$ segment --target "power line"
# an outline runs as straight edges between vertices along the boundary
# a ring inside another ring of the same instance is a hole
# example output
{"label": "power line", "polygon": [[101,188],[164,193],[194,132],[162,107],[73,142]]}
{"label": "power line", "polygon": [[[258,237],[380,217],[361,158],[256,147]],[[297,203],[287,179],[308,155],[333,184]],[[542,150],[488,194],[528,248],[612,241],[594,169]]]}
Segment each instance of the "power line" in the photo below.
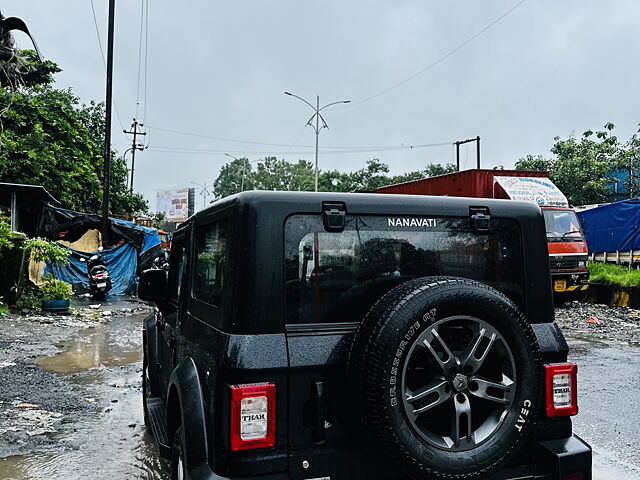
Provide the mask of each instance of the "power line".
{"label": "power line", "polygon": [[[288,154],[285,151],[249,151],[243,150],[239,151],[204,149],[198,149],[182,148],[166,146],[157,146],[149,148],[150,151],[161,153],[190,154],[218,154],[223,155],[229,153],[244,155],[260,155],[267,156]],[[413,150],[445,146],[451,145],[451,142],[442,142],[440,143],[378,147],[362,149],[347,149],[324,152],[324,154],[342,154],[365,153],[375,153],[392,151]],[[290,154],[302,155],[313,154],[313,150],[287,152]]]}
{"label": "power line", "polygon": [[[98,43],[104,68],[106,73],[107,67],[106,60],[98,24],[93,0],[90,1],[95,29],[97,35]],[[114,108],[119,125],[124,131],[124,126],[119,113],[115,100],[113,100],[112,104]]]}
{"label": "power line", "polygon": [[[228,142],[235,143],[256,145],[263,146],[272,146],[293,148],[297,147],[302,148],[316,148],[312,145],[296,145],[299,139],[304,132],[304,128],[301,133],[293,144],[275,143],[244,140],[234,139],[222,137],[206,135],[151,126],[146,125],[148,130],[155,130],[182,135]],[[320,149],[345,150],[355,149],[359,150],[366,149],[393,148],[405,148],[410,149],[412,145],[387,145],[383,146],[321,146]],[[183,148],[181,147],[155,147],[158,148]],[[292,154],[297,152],[288,152]],[[448,145],[450,143],[444,143]]]}
{"label": "power line", "polygon": [[360,100],[352,102],[351,104],[337,107],[332,110],[338,110],[347,108],[364,103],[379,97],[405,84],[426,72],[460,50],[498,23],[524,3],[526,2],[526,0],[522,0],[471,37],[451,50],[446,53],[430,64],[416,73],[397,83],[375,94]]}

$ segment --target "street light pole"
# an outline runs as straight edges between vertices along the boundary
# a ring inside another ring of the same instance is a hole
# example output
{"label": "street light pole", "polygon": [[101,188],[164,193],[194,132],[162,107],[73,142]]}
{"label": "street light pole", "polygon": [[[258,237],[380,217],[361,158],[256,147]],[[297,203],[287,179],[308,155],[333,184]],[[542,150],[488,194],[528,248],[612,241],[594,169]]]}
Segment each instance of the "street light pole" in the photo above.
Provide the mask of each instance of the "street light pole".
{"label": "street light pole", "polygon": [[[241,187],[241,192],[244,191],[244,183],[246,164],[244,161],[242,167]],[[237,161],[240,161],[240,159],[234,156],[227,153],[225,153],[225,156],[229,157]]]}
{"label": "street light pole", "polygon": [[[319,95],[316,96],[316,105],[315,107],[308,101],[296,95],[289,92],[284,92],[285,94],[296,98],[302,101],[313,109],[315,113],[308,121],[306,125],[310,126],[314,129],[316,138],[315,149],[315,191],[318,192],[318,186],[319,172],[318,163],[319,141],[319,133],[322,128],[328,128],[328,125],[320,112],[330,106],[337,104],[346,104],[351,102],[350,100],[338,101],[329,103],[320,108]],[[321,119],[323,123],[321,127],[319,123]],[[315,125],[312,123],[315,117]]]}
{"label": "street light pole", "polygon": [[206,180],[203,184],[191,181],[190,183],[196,185],[202,189],[200,193],[200,194],[203,198],[203,208],[207,207],[206,206],[206,201],[207,197],[211,194],[208,189]]}

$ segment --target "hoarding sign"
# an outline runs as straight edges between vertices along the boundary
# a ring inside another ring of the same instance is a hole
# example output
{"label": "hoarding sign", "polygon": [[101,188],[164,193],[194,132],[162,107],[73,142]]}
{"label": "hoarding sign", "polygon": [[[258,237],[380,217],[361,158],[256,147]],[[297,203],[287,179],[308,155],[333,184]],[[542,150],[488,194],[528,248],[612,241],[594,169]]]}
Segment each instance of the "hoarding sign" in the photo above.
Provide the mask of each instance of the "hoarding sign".
{"label": "hoarding sign", "polygon": [[495,176],[495,180],[505,191],[511,199],[531,202],[541,206],[547,206],[568,207],[568,201],[566,197],[550,179],[543,177],[517,177]]}
{"label": "hoarding sign", "polygon": [[157,191],[157,211],[164,213],[168,221],[175,222],[182,222],[188,219],[192,211],[193,207],[190,208],[190,194],[191,188],[186,187],[182,188],[162,190]]}

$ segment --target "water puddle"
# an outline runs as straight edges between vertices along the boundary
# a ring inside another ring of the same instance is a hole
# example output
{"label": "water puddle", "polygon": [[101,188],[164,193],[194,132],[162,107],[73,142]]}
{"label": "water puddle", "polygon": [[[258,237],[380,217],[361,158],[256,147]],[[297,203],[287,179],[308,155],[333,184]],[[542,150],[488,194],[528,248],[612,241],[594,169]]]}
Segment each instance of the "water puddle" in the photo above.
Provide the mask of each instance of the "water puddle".
{"label": "water puddle", "polygon": [[92,369],[125,365],[141,361],[142,334],[141,323],[144,315],[114,316],[108,323],[83,330],[75,340],[68,342],[64,342],[60,345],[64,350],[57,355],[39,358],[36,363],[44,369],[58,373],[76,373]]}
{"label": "water puddle", "polygon": [[55,356],[39,358],[36,363],[47,370],[63,374],[67,381],[77,385],[79,395],[101,407],[81,415],[64,414],[55,432],[46,435],[56,443],[41,446],[40,451],[29,454],[0,458],[0,479],[15,480],[75,479],[80,478],[103,479],[123,478],[141,480],[168,480],[170,476],[165,461],[160,459],[154,440],[144,428],[140,384],[141,374],[142,324],[145,314],[114,316],[106,323],[84,330],[73,340],[59,345],[64,350]]}
{"label": "water puddle", "polygon": [[140,480],[168,480],[170,475],[163,461],[159,459],[155,445],[148,435],[144,436],[126,452],[120,452],[119,458],[107,460],[101,455],[91,457],[80,449],[68,450],[56,453],[38,453],[0,458],[0,477],[4,480],[39,480],[84,478],[99,479],[124,478]]}

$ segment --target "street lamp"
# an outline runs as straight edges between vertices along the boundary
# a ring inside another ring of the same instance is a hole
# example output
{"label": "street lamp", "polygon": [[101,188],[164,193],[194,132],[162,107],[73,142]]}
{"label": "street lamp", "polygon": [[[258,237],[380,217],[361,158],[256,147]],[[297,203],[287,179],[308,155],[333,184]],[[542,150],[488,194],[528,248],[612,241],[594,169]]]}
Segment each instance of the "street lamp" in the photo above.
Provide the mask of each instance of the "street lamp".
{"label": "street lamp", "polygon": [[[244,184],[245,170],[246,162],[243,162],[242,168],[241,187],[241,193],[244,189]],[[227,153],[225,153],[225,156],[229,157],[237,161],[240,161],[240,159],[234,156]]]}
{"label": "street lamp", "polygon": [[[308,121],[306,125],[310,126],[314,129],[316,137],[315,148],[315,191],[318,192],[318,176],[319,172],[318,167],[318,143],[319,133],[322,128],[329,128],[325,120],[320,113],[321,111],[330,106],[337,104],[346,104],[351,102],[350,100],[338,101],[327,104],[320,108],[319,96],[316,94],[316,105],[315,107],[308,101],[296,95],[289,92],[283,92],[287,95],[297,98],[306,104],[314,110],[314,113]],[[319,124],[320,118],[323,123],[321,128]],[[315,125],[312,123],[315,118]]]}
{"label": "street lamp", "polygon": [[201,190],[200,194],[203,198],[203,208],[207,207],[206,206],[206,201],[207,197],[211,194],[208,189],[212,186],[207,187],[207,183],[206,181],[202,184],[195,182],[191,181],[190,183],[195,185],[201,188]]}

